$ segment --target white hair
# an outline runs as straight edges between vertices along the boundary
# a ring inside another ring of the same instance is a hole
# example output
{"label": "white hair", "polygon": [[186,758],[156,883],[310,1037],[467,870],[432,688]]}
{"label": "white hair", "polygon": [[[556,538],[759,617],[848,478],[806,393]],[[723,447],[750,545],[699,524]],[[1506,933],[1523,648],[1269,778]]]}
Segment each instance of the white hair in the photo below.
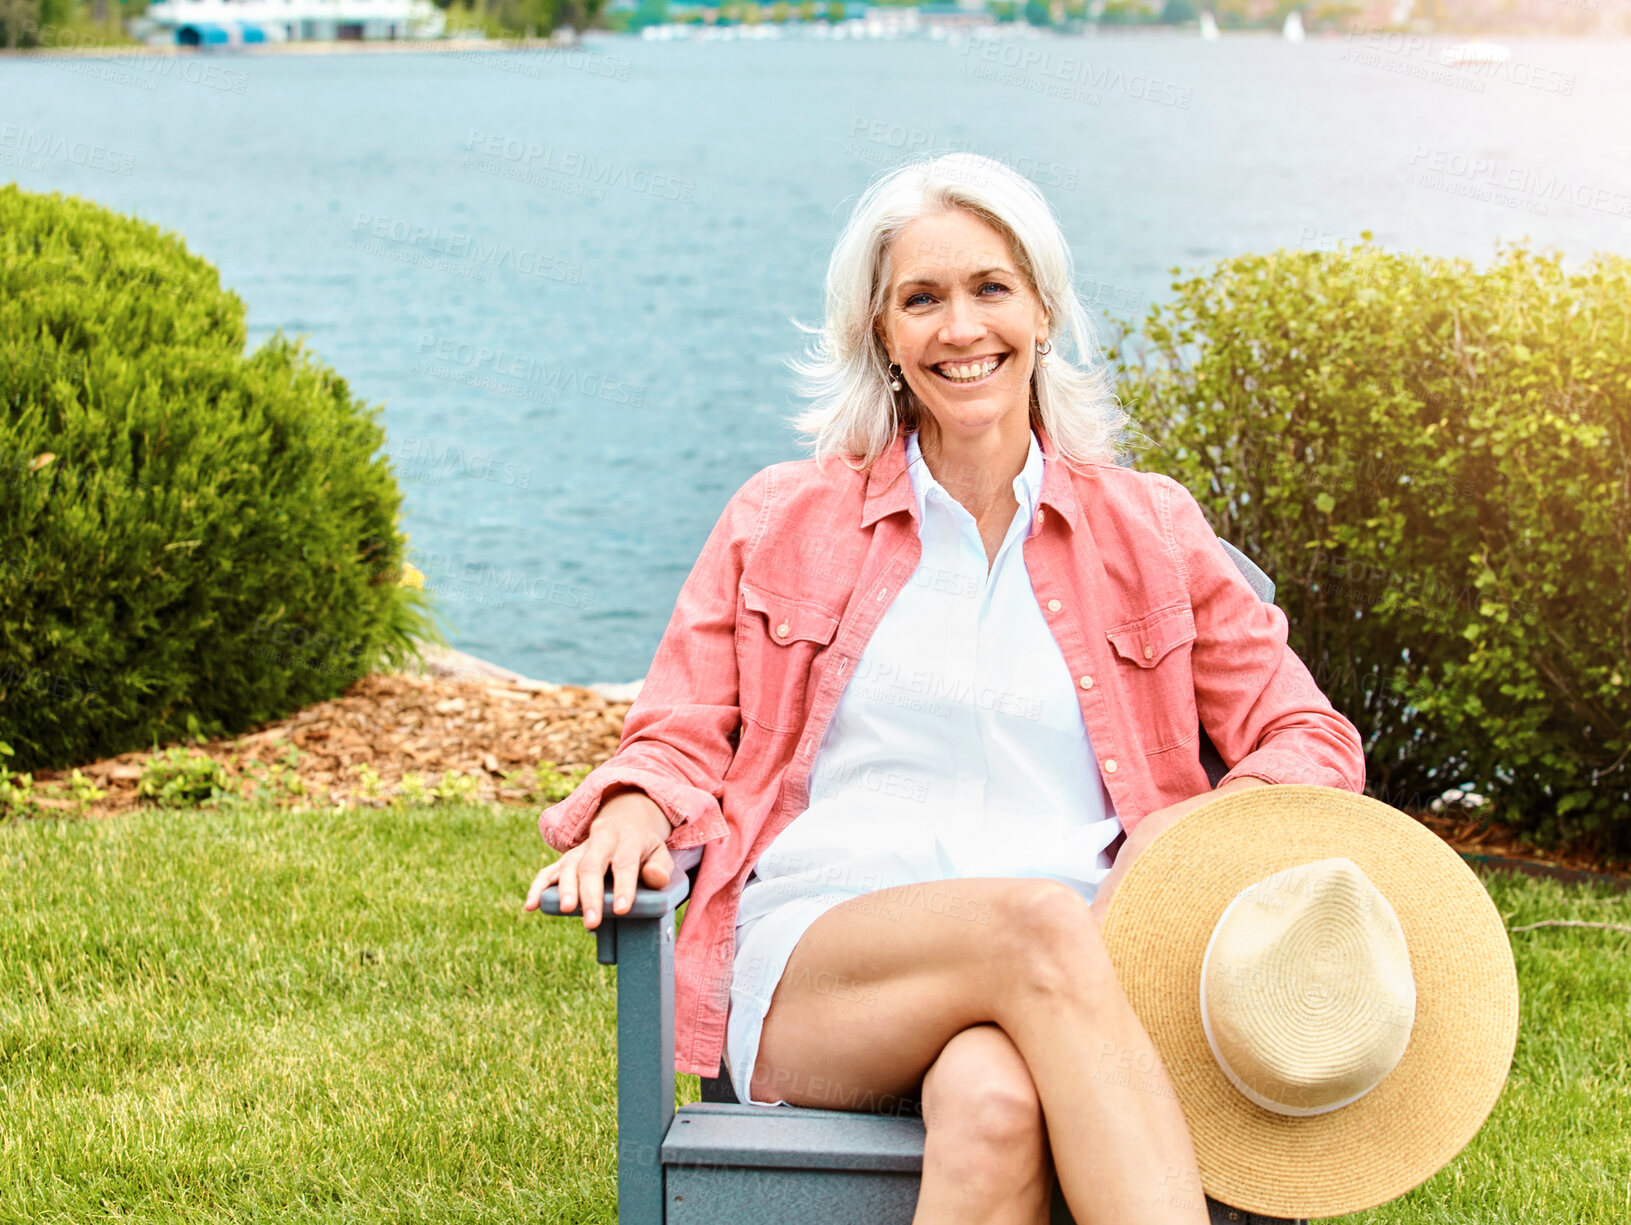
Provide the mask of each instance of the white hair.
{"label": "white hair", "polygon": [[827,267],[824,327],[795,326],[818,336],[803,359],[789,359],[800,393],[814,402],[791,420],[818,461],[830,455],[858,455],[866,468],[894,441],[898,430],[917,428],[923,408],[908,388],[896,394],[888,386],[888,356],[875,326],[885,306],[890,278],[889,247],[896,237],[916,218],[961,209],[988,223],[1008,240],[1019,270],[1040,298],[1049,318],[1051,354],[1033,368],[1031,415],[1044,426],[1062,459],[1078,463],[1115,461],[1129,419],[1115,395],[1107,369],[1100,359],[1092,323],[1073,286],[1073,259],[1055,215],[1037,187],[1001,161],[961,151],[908,163],[885,173],[864,192],[835,245]]}

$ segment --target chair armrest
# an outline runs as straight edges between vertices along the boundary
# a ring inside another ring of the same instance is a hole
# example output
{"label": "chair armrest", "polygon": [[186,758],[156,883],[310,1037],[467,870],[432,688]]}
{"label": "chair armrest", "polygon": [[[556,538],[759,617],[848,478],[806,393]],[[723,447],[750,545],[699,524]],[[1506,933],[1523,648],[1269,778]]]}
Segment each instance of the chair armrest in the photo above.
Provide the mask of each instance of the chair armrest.
{"label": "chair armrest", "polygon": [[[628,912],[618,918],[654,918],[674,910],[686,899],[689,891],[689,880],[685,872],[676,871],[669,884],[661,889],[653,889],[643,885],[637,885],[633,904]],[[558,885],[551,885],[543,892],[538,913],[561,916]],[[613,917],[611,875],[608,867],[602,914]]]}
{"label": "chair armrest", "polygon": [[[638,885],[629,911],[620,915],[614,913],[611,871],[608,867],[605,883],[600,922],[594,930],[597,938],[597,959],[600,964],[617,964],[617,928],[620,921],[643,919],[659,919],[675,912],[688,896],[690,888],[690,878],[685,872],[675,871],[668,885],[660,890]],[[568,913],[561,910],[558,885],[550,885],[542,895],[537,913],[543,915],[564,916]],[[578,908],[570,913],[573,918],[581,915],[582,900],[580,896]]]}

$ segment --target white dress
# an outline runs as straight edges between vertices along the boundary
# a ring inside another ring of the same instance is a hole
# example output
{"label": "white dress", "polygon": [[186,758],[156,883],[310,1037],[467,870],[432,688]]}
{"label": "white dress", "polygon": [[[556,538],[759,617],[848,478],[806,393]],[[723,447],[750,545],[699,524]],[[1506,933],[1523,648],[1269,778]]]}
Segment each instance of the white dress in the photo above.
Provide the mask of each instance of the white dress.
{"label": "white dress", "polygon": [[908,437],[906,456],[923,546],[921,564],[880,621],[841,697],[811,767],[809,804],[762,853],[740,897],[725,1059],[739,1102],[771,1106],[748,1096],[762,1023],[778,980],[800,936],[824,911],[852,897],[896,885],[971,876],[1036,876],[1062,880],[1090,901],[1111,865],[1106,850],[1120,830],[1082,719],[1072,675],[1039,607],[1023,559],[1022,544],[1034,524],[1045,459],[1033,433],[1026,467],[1013,483],[1018,510],[990,569],[974,517],[939,485],[922,461],[915,432]]}

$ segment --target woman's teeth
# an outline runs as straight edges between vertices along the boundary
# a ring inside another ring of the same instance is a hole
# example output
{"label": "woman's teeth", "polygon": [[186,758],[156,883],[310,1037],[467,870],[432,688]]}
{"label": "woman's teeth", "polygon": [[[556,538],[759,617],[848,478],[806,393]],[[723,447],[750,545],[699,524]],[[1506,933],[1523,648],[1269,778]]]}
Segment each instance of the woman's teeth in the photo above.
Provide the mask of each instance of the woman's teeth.
{"label": "woman's teeth", "polygon": [[985,377],[994,371],[1003,359],[999,357],[991,357],[979,362],[967,363],[941,363],[935,366],[936,371],[949,381],[956,382],[973,382]]}

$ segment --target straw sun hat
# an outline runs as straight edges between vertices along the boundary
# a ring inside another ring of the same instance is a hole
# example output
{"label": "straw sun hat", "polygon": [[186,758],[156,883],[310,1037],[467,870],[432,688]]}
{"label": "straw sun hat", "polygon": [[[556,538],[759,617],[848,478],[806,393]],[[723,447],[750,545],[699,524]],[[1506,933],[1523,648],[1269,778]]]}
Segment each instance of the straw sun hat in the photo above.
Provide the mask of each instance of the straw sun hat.
{"label": "straw sun hat", "polygon": [[1503,921],[1483,886],[1457,854],[1418,822],[1379,801],[1332,788],[1281,784],[1222,795],[1162,832],[1134,861],[1111,898],[1102,933],[1121,984],[1161,1056],[1191,1131],[1204,1193],[1239,1210],[1286,1218],[1322,1218],[1358,1211],[1398,1197],[1445,1166],[1476,1134],[1501,1093],[1516,1042],[1519,1012],[1517,976]]}

